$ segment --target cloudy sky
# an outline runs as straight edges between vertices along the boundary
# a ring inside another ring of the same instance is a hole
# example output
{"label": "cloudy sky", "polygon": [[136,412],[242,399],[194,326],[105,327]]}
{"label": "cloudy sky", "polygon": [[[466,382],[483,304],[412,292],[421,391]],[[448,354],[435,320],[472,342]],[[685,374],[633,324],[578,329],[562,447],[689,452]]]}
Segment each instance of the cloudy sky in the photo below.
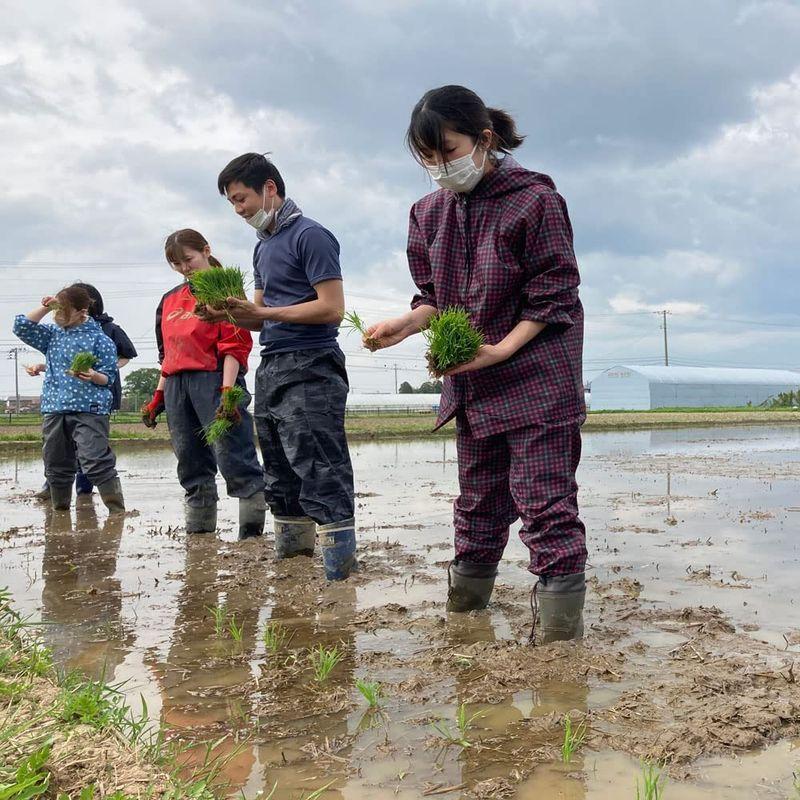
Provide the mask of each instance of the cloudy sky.
{"label": "cloudy sky", "polygon": [[[402,145],[411,108],[426,88],[461,82],[514,115],[528,139],[517,155],[522,164],[551,175],[570,206],[587,310],[586,374],[620,362],[660,363],[664,352],[658,310],[668,309],[671,362],[694,365],[800,367],[800,295],[796,273],[800,232],[800,4],[787,0],[674,0],[663,3],[622,0],[333,0],[265,2],[162,0],[29,3],[7,0],[0,40],[0,266],[6,287],[0,302],[0,397],[13,391],[13,362],[7,359],[13,316],[75,278],[94,282],[141,352],[136,366],[154,365],[152,315],[160,295],[178,281],[163,260],[162,240],[175,228],[195,227],[206,235],[219,259],[249,268],[254,236],[216,193],[215,176],[230,158],[246,150],[271,151],[294,200],[340,240],[349,306],[371,321],[403,310],[412,291],[404,256],[408,207],[432,187]],[[355,391],[392,390],[396,363],[400,380],[420,383],[425,377],[421,341],[376,356],[361,352],[354,336],[343,338]],[[21,392],[37,392],[41,382],[23,376]],[[22,353],[20,362],[35,362],[35,353]]]}

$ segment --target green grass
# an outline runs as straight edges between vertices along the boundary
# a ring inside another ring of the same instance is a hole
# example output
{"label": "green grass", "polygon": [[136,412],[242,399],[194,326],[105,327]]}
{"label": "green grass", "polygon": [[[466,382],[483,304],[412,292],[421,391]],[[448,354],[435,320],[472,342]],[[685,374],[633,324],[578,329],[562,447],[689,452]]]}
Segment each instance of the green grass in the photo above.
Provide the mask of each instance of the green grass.
{"label": "green grass", "polygon": [[667,780],[667,776],[662,772],[662,767],[653,762],[646,761],[641,763],[641,772],[640,777],[636,782],[636,800],[662,800]]}
{"label": "green grass", "polygon": [[287,640],[288,634],[286,628],[276,621],[268,622],[265,628],[262,637],[266,649],[269,654],[274,655],[281,649]]}
{"label": "green grass", "polygon": [[358,690],[368,703],[370,709],[377,709],[382,705],[384,697],[382,685],[378,682],[368,681],[361,679],[357,679],[355,685]]}
{"label": "green grass", "polygon": [[244,398],[245,392],[241,386],[235,385],[222,394],[221,402],[215,418],[203,431],[203,435],[207,444],[212,445],[225,436],[240,420],[238,407]]}
{"label": "green grass", "polygon": [[244,632],[244,623],[237,625],[234,613],[229,617],[229,632],[233,641],[239,643],[242,641]]}
{"label": "green grass", "polygon": [[428,347],[427,357],[431,376],[440,377],[453,368],[470,361],[475,357],[484,340],[483,334],[472,326],[467,312],[461,308],[451,307],[440,312],[431,318],[427,329],[422,332]]}
{"label": "green grass", "polygon": [[44,745],[23,759],[17,766],[13,774],[4,780],[0,777],[0,800],[26,800],[30,798],[41,797],[47,792],[50,781],[50,773],[44,768],[50,756],[51,746],[49,743]]}
{"label": "green grass", "polygon": [[564,718],[564,738],[561,750],[563,763],[568,764],[570,763],[574,755],[583,745],[587,734],[586,723],[582,721],[577,727],[573,728],[570,716],[566,715]]}
{"label": "green grass", "polygon": [[224,606],[214,606],[210,607],[206,607],[206,609],[210,614],[214,622],[215,634],[217,638],[223,638],[225,634],[226,629],[227,611]]}
{"label": "green grass", "polygon": [[73,358],[70,367],[70,372],[75,375],[86,372],[89,370],[94,368],[97,363],[97,358],[93,353],[87,352],[78,352]]}
{"label": "green grass", "polygon": [[336,646],[328,648],[319,645],[309,651],[309,658],[311,661],[314,673],[314,678],[316,682],[321,683],[325,682],[334,668],[342,659],[344,655]]}
{"label": "green grass", "polygon": [[462,703],[457,710],[455,723],[456,723],[455,729],[451,728],[450,724],[442,718],[433,723],[432,726],[439,736],[444,740],[447,745],[457,745],[464,749],[471,747],[472,743],[469,741],[468,736],[474,726],[474,721],[484,716],[484,712],[477,712],[469,717],[466,708],[466,704]]}
{"label": "green grass", "polygon": [[225,308],[225,304],[228,297],[246,299],[244,273],[237,267],[214,267],[196,272],[188,277],[189,282],[197,303],[218,310]]}

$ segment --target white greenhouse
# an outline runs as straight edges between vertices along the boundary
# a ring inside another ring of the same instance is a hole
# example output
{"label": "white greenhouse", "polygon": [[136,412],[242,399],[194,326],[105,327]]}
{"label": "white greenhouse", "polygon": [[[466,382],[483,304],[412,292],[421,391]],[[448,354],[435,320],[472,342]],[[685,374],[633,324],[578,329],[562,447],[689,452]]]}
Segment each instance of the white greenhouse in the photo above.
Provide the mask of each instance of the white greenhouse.
{"label": "white greenhouse", "polygon": [[800,372],[786,370],[667,366],[618,365],[604,371],[591,382],[591,410],[647,410],[660,408],[725,407],[759,406],[781,393],[800,389]]}

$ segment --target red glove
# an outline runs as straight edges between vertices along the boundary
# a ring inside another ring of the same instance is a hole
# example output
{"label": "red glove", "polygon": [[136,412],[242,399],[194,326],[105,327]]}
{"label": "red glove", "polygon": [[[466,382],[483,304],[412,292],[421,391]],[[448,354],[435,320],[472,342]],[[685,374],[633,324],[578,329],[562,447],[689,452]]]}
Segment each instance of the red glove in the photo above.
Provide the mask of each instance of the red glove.
{"label": "red glove", "polygon": [[149,404],[143,405],[141,409],[143,423],[150,428],[155,428],[157,425],[157,418],[165,409],[164,394],[163,390],[156,389],[152,399]]}

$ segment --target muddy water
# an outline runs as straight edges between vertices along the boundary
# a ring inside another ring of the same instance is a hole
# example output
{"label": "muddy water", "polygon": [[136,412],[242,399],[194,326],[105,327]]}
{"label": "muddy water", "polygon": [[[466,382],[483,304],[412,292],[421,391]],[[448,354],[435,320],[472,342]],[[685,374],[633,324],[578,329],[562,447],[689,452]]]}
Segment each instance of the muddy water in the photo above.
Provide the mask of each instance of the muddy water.
{"label": "muddy water", "polygon": [[[458,487],[453,442],[362,444],[352,448],[357,478],[361,572],[343,585],[326,585],[317,559],[273,562],[271,541],[235,543],[235,503],[221,501],[219,536],[185,539],[172,453],[165,449],[120,449],[119,462],[131,512],[123,519],[108,518],[99,501],[81,503],[68,515],[52,515],[29,497],[42,478],[35,455],[0,455],[0,585],[9,585],[19,608],[48,622],[44,633],[59,662],[120,681],[133,701],[144,696],[151,714],[184,741],[227,740],[218,750],[229,759],[224,773],[233,790],[252,798],[278,784],[274,798],[297,798],[326,785],[325,798],[507,797],[634,798],[640,756],[651,754],[673,758],[666,798],[766,798],[791,796],[791,773],[800,761],[783,734],[797,735],[800,711],[763,705],[771,691],[788,703],[796,687],[788,668],[800,647],[800,618],[795,598],[800,520],[800,430],[756,427],[587,434],[580,477],[583,513],[590,535],[592,588],[587,599],[587,644],[540,649],[534,656],[524,645],[528,625],[526,551],[512,534],[492,606],[484,613],[446,619],[444,564],[451,555],[450,505]],[[559,761],[563,714],[589,723],[588,742],[568,766]],[[307,649],[336,646],[343,656],[326,682],[315,682]],[[686,747],[661,748],[660,731],[683,723],[712,731]],[[382,681],[386,694],[382,711],[370,713],[353,684],[357,678]],[[445,742],[440,730],[456,731],[456,711],[462,703],[470,723],[466,747]],[[269,621],[285,626],[288,640],[275,656],[267,651],[261,635]],[[732,696],[709,724],[697,721],[700,707]],[[746,721],[730,706],[751,695],[758,707]],[[215,629],[214,608],[224,609],[226,623]],[[230,619],[243,628],[240,642],[230,632]],[[708,683],[727,669],[722,689]]]}

